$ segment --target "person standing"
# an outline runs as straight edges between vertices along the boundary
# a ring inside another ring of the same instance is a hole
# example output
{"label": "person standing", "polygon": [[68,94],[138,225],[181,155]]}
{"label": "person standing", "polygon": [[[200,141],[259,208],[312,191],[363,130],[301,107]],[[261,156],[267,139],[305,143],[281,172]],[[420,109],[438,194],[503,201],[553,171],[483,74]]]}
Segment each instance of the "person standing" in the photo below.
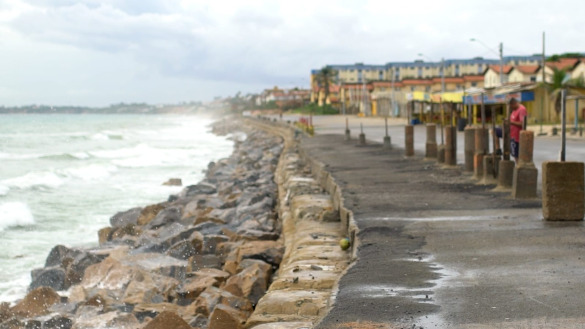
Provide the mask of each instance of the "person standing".
{"label": "person standing", "polygon": [[521,104],[515,98],[511,98],[509,102],[509,106],[511,111],[510,118],[510,127],[511,149],[511,153],[514,158],[516,162],[518,162],[519,146],[520,132],[523,128],[523,123],[526,116],[527,118],[527,111],[525,107]]}

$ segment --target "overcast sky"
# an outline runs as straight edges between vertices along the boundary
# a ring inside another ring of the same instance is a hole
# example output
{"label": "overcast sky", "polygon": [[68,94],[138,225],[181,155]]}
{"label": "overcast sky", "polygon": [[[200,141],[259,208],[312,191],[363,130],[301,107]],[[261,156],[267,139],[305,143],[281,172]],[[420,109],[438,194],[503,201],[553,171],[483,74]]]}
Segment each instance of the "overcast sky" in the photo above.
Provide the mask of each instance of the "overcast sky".
{"label": "overcast sky", "polygon": [[[456,0],[379,1],[309,0],[282,1],[162,0],[0,0],[0,105],[46,104],[103,106],[119,102],[173,103],[196,100],[210,100],[215,96],[233,95],[237,92],[256,92],[275,85],[286,87],[308,87],[310,69],[330,64],[349,64],[357,62],[384,64],[390,61],[437,60],[444,58],[497,57],[498,42],[504,42],[504,55],[523,55],[541,52],[542,31],[547,33],[547,53],[585,51],[585,1],[498,0],[484,1]],[[469,38],[477,38],[491,48],[472,42]]]}

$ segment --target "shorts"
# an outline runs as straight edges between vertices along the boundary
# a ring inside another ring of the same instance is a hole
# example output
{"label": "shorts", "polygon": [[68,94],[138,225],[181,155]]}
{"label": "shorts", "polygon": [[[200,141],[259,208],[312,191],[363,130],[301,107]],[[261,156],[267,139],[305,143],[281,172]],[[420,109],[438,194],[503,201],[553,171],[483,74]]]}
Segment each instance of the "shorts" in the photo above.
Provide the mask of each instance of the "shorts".
{"label": "shorts", "polygon": [[513,139],[511,139],[511,154],[514,158],[518,158],[519,152],[519,142],[518,142]]}
{"label": "shorts", "polygon": [[496,127],[495,129],[495,133],[498,138],[502,138],[502,128],[500,127]]}

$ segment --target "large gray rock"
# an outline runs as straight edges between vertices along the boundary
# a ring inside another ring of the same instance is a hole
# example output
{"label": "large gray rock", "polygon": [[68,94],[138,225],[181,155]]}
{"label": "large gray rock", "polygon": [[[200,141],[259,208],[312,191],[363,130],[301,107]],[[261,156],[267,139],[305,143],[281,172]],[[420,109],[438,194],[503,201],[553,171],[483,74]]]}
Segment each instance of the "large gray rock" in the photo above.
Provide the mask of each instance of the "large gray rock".
{"label": "large gray rock", "polygon": [[211,184],[202,182],[200,183],[195,185],[191,185],[184,188],[181,192],[179,196],[182,197],[190,197],[203,194],[213,194],[217,193],[217,187]]}
{"label": "large gray rock", "polygon": [[33,290],[42,287],[48,287],[58,291],[64,290],[66,286],[65,283],[66,273],[64,268],[58,267],[49,267],[51,268],[46,268],[35,270],[31,272],[32,280],[31,284],[29,286],[29,290]]}
{"label": "large gray rock", "polygon": [[142,208],[136,207],[123,212],[119,212],[110,218],[110,225],[116,228],[120,227],[124,227],[130,224],[135,225],[137,224],[137,221],[141,214]]}
{"label": "large gray rock", "polygon": [[176,206],[171,206],[173,207],[168,207],[160,211],[146,226],[149,229],[156,229],[162,226],[168,225],[172,223],[176,222],[180,220],[182,216],[182,207]]}

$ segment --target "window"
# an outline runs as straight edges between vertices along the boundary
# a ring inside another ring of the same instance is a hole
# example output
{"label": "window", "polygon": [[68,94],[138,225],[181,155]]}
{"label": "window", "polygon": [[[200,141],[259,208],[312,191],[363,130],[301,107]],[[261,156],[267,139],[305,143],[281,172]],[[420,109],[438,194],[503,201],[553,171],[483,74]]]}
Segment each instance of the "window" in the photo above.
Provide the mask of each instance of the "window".
{"label": "window", "polygon": [[430,91],[430,86],[426,86],[428,87],[425,87],[425,91],[428,92]]}
{"label": "window", "polygon": [[530,81],[532,82],[536,82],[536,76],[532,76],[531,78],[530,76]]}
{"label": "window", "polygon": [[422,67],[419,67],[418,70],[418,77],[421,78],[422,76]]}
{"label": "window", "polygon": [[482,73],[483,69],[483,68],[482,64],[478,64],[477,74],[478,72],[478,74]]}
{"label": "window", "polygon": [[410,89],[411,91],[415,91],[415,87],[413,86],[411,86]]}
{"label": "window", "polygon": [[386,89],[387,88],[381,87],[378,89],[382,92],[384,92]]}
{"label": "window", "polygon": [[379,71],[379,80],[383,80],[383,71]]}
{"label": "window", "polygon": [[477,86],[477,82],[472,82],[471,85],[472,87],[476,87]]}

